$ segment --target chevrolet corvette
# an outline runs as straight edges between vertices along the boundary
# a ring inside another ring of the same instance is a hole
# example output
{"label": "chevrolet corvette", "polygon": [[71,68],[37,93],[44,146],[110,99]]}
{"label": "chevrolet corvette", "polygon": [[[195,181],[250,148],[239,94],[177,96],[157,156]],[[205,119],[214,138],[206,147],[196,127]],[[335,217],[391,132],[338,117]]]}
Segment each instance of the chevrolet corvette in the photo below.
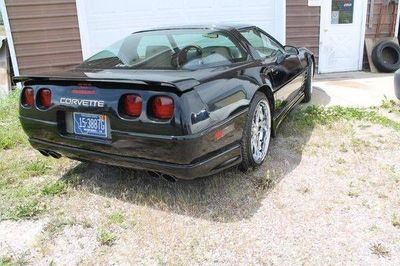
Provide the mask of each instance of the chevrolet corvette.
{"label": "chevrolet corvette", "polygon": [[20,120],[32,146],[45,156],[57,158],[64,156],[72,159],[144,170],[171,181],[193,179],[212,175],[230,167],[238,166],[243,170],[260,166],[265,161],[271,138],[275,136],[280,123],[297,104],[310,101],[315,64],[315,57],[308,49],[282,45],[270,35],[259,28],[251,25],[216,25],[210,26],[191,26],[162,28],[136,32],[94,55],[75,68],[61,73],[19,76],[14,81],[23,83],[20,108]]}

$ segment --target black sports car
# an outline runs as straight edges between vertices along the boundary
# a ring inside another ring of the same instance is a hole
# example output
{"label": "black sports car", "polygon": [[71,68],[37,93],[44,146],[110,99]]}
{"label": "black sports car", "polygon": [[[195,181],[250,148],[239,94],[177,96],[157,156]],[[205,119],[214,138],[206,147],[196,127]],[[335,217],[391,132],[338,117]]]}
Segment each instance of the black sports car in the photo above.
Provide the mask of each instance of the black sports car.
{"label": "black sports car", "polygon": [[244,170],[261,165],[266,158],[271,136],[274,136],[281,121],[296,104],[309,101],[312,93],[312,81],[315,63],[313,54],[308,49],[283,46],[271,36],[255,26],[243,25],[218,26],[187,26],[136,32],[95,55],[73,70],[56,74],[17,77],[16,81],[25,83],[21,96],[20,120],[32,146],[44,155],[59,158],[63,156],[82,161],[88,161],[146,170],[171,180],[190,179],[212,175],[224,169],[238,165]]}

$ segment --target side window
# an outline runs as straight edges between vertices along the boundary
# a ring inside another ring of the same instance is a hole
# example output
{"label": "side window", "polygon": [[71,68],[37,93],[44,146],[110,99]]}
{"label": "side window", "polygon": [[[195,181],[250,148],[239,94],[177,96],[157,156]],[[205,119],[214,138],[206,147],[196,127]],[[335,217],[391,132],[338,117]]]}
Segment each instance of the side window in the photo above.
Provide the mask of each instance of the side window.
{"label": "side window", "polygon": [[155,55],[171,50],[172,50],[170,43],[168,39],[165,35],[157,35],[153,36],[144,36],[140,41],[137,48],[137,53],[139,58],[141,59],[148,58]]}
{"label": "side window", "polygon": [[271,57],[275,55],[278,51],[284,52],[283,48],[278,44],[270,38],[264,34],[260,32],[255,29],[249,29],[251,30],[246,30],[241,32],[241,33],[257,51],[261,57],[265,58],[266,57]]}

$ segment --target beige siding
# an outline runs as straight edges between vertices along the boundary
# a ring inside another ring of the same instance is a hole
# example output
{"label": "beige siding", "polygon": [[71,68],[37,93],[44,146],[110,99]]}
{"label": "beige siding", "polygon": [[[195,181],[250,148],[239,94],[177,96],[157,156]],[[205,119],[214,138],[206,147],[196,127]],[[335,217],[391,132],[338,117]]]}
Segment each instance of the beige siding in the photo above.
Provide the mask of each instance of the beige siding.
{"label": "beige siding", "polygon": [[314,54],[318,61],[319,49],[319,42],[320,20],[320,7],[308,7],[308,0],[288,0],[286,6],[287,4],[287,25],[286,42],[288,45],[292,45],[300,47],[305,47],[311,50]]}
{"label": "beige siding", "polygon": [[[367,19],[366,36],[368,38],[375,38],[375,35],[377,30],[379,18],[379,15],[382,4],[385,0],[377,0],[373,1],[375,2],[373,9],[373,14],[374,12],[373,19],[372,28],[369,28],[369,18],[371,10],[370,9],[370,3],[371,1],[369,0],[368,7]],[[393,5],[391,5],[387,7],[384,7],[384,19],[382,20],[382,24],[379,33],[378,37],[391,37],[394,35],[390,36],[390,24],[392,20],[392,11]],[[396,5],[395,12],[397,13],[397,7]],[[396,23],[395,19],[393,23]],[[396,16],[397,14],[395,14],[395,18]]]}
{"label": "beige siding", "polygon": [[20,74],[34,74],[44,72],[51,72],[63,70],[82,63],[82,57],[81,46],[75,0],[5,0],[18,63]]}
{"label": "beige siding", "polygon": [[[384,0],[374,0],[373,14],[372,27],[369,27],[369,21],[371,9],[371,1],[369,0],[368,5],[367,18],[366,33],[366,38],[374,38],[379,37],[377,38],[393,37],[393,35],[390,35],[391,27],[391,21],[393,17],[392,12],[393,5],[384,8],[384,17],[378,35],[376,35],[381,7]],[[367,54],[367,50],[364,48],[363,68],[368,70],[369,64]],[[397,15],[397,4],[396,7],[396,11],[395,18]]]}

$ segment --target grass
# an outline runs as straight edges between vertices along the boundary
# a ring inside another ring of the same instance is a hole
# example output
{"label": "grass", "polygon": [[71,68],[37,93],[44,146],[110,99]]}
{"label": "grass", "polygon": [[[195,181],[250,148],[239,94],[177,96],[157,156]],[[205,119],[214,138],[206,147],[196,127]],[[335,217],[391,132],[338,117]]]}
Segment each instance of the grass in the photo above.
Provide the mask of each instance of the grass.
{"label": "grass", "polygon": [[338,158],[336,161],[337,164],[345,164],[346,162],[346,160],[342,158]]}
{"label": "grass", "polygon": [[125,221],[125,217],[122,213],[118,212],[115,212],[113,213],[108,216],[108,220],[110,224],[121,224]]}
{"label": "grass", "polygon": [[395,214],[393,214],[392,217],[391,222],[393,226],[400,229],[400,216],[399,216]]}
{"label": "grass", "polygon": [[107,230],[103,229],[98,233],[97,238],[98,242],[102,245],[108,246],[112,246],[115,242],[116,240],[116,236],[111,232]]}
{"label": "grass", "polygon": [[66,184],[62,181],[55,181],[57,182],[53,182],[49,183],[43,187],[41,191],[43,195],[50,196],[54,196],[63,193],[66,187]]}
{"label": "grass", "polygon": [[49,162],[44,159],[40,158],[31,162],[26,165],[25,169],[27,173],[30,177],[33,176],[33,177],[45,175],[51,170],[51,168],[48,163]]}
{"label": "grass", "polygon": [[0,149],[11,149],[17,146],[22,144],[27,145],[27,138],[21,126],[18,118],[19,102],[20,90],[14,90],[9,96],[4,98],[0,99]]}
{"label": "grass", "polygon": [[1,257],[0,260],[0,266],[11,266],[13,265],[12,260],[12,258],[10,257]]}
{"label": "grass", "polygon": [[41,156],[35,154],[27,156],[27,152],[25,148],[20,148],[4,151],[0,151],[0,207],[0,220],[9,219],[17,220],[24,219],[31,219],[47,210],[43,207],[50,197],[56,196],[64,192],[66,187],[65,182],[61,181],[48,181],[49,177],[54,174],[59,172],[61,166],[59,161],[47,158],[31,158],[37,156]]}
{"label": "grass", "polygon": [[349,192],[348,190],[348,196],[352,198],[356,198],[360,196],[359,192],[350,190]]}
{"label": "grass", "polygon": [[269,189],[273,186],[274,182],[274,180],[272,179],[270,171],[266,171],[268,172],[263,176],[257,177],[254,181],[254,186],[261,190],[265,190]]}
{"label": "grass", "polygon": [[[43,157],[37,152],[23,144],[20,138],[16,137],[17,134],[25,135],[21,127],[15,127],[17,131],[9,130],[0,132],[0,136],[2,140],[11,140],[15,142],[0,146],[0,220],[9,219],[13,220],[32,219],[47,211],[46,205],[48,205],[49,198],[56,196],[64,192],[67,184],[63,181],[49,181],[50,177],[55,174],[59,174],[60,170],[66,165],[67,159],[56,160],[51,158]],[[12,125],[20,124],[16,112],[11,112],[5,109],[6,103],[19,100],[15,92],[9,96],[8,100],[1,100],[1,106],[2,110],[0,124],[5,122]],[[11,103],[7,106],[13,106]]]}
{"label": "grass", "polygon": [[33,219],[40,214],[45,211],[46,207],[37,200],[35,199],[22,204],[21,204],[10,210],[6,213],[4,218],[10,220]]}
{"label": "grass", "polygon": [[[129,171],[106,168],[108,173],[84,163],[79,165],[63,175],[63,179],[59,180],[63,162],[43,157],[27,148],[16,138],[15,143],[0,147],[0,219],[11,219],[16,220],[41,218],[45,216],[49,221],[43,230],[44,239],[51,243],[51,239],[56,236],[63,237],[64,232],[70,231],[69,225],[79,224],[92,233],[103,251],[108,246],[114,245],[124,230],[135,228],[139,235],[144,227],[148,226],[151,233],[153,228],[164,230],[163,226],[168,218],[164,213],[160,217],[152,209],[160,210],[186,217],[194,217],[198,220],[223,221],[244,221],[253,216],[253,212],[258,211],[264,200],[270,202],[274,197],[265,199],[266,195],[273,195],[266,192],[280,182],[280,176],[286,177],[288,173],[275,171],[282,166],[269,165],[265,169],[271,169],[252,177],[253,172],[248,173],[249,179],[244,175],[234,172],[234,177],[228,180],[230,173],[204,180],[199,180],[189,184],[171,184],[156,180],[147,180],[136,187],[137,182],[143,180],[134,173],[127,178]],[[344,122],[338,125],[353,125],[349,121],[363,120],[398,129],[398,124],[380,116],[378,111],[371,109],[309,107],[294,113],[286,123],[293,125],[295,130],[322,125],[332,125],[338,120]],[[347,173],[347,168],[353,161],[349,153],[333,157],[333,172],[344,180],[351,177],[351,172]],[[356,138],[351,139],[346,134],[346,139],[339,139],[336,146],[326,146],[327,151],[335,147],[344,153],[356,147],[363,149],[372,144]],[[368,194],[356,188],[350,188],[344,191],[345,197],[339,197],[345,205],[348,201],[347,196],[355,198],[359,197],[359,193]],[[299,185],[297,191],[314,199],[318,193],[317,188]],[[95,215],[86,215],[92,210],[83,204],[87,195],[102,197],[94,197],[97,210]],[[389,252],[381,243],[371,246],[372,253],[382,256],[389,256]],[[386,224],[392,228],[400,226],[399,218],[394,214],[392,218],[388,215]],[[288,160],[301,160],[301,153],[282,162],[285,169],[298,164]],[[291,141],[288,146],[291,153],[300,147],[300,152],[304,152],[302,144],[291,147]],[[199,250],[200,237],[191,244],[195,251]],[[276,201],[276,206],[283,209],[285,202]],[[134,221],[130,219],[133,212],[139,218]],[[159,235],[155,230],[150,242]],[[6,256],[3,263],[13,263]],[[318,145],[326,145],[322,140],[318,138]],[[63,195],[52,204],[51,201],[59,195]],[[115,198],[128,203],[122,205]],[[74,188],[77,192],[74,197],[71,192]],[[53,210],[63,210],[62,215]],[[351,140],[351,145],[347,145],[347,140]],[[291,135],[297,133],[290,129]],[[360,202],[363,197],[353,201]],[[280,193],[275,198],[281,198]],[[303,145],[310,145],[308,141]],[[319,133],[318,128],[315,133]]]}
{"label": "grass", "polygon": [[389,251],[383,244],[379,243],[374,243],[370,248],[371,252],[379,257],[388,257],[390,256],[390,252]]}
{"label": "grass", "polygon": [[53,219],[44,227],[44,231],[49,235],[47,236],[53,237],[58,234],[61,233],[64,228],[69,225],[73,225],[74,223],[74,222],[68,219],[62,217],[58,217]]}
{"label": "grass", "polygon": [[397,102],[393,100],[384,99],[382,102],[380,107],[390,112],[391,113],[396,113],[400,114],[400,104]]}
{"label": "grass", "polygon": [[294,123],[295,127],[299,130],[303,130],[314,127],[317,125],[332,125],[334,122],[342,120],[349,121],[365,121],[380,125],[386,127],[391,128],[397,131],[400,131],[400,123],[399,123],[379,114],[376,110],[348,107],[335,106],[331,107],[326,107],[310,106],[294,114]]}
{"label": "grass", "polygon": [[27,254],[23,254],[22,257],[16,258],[12,258],[14,257],[8,256],[0,257],[0,266],[19,266],[28,265],[28,261],[24,258],[26,255]]}

